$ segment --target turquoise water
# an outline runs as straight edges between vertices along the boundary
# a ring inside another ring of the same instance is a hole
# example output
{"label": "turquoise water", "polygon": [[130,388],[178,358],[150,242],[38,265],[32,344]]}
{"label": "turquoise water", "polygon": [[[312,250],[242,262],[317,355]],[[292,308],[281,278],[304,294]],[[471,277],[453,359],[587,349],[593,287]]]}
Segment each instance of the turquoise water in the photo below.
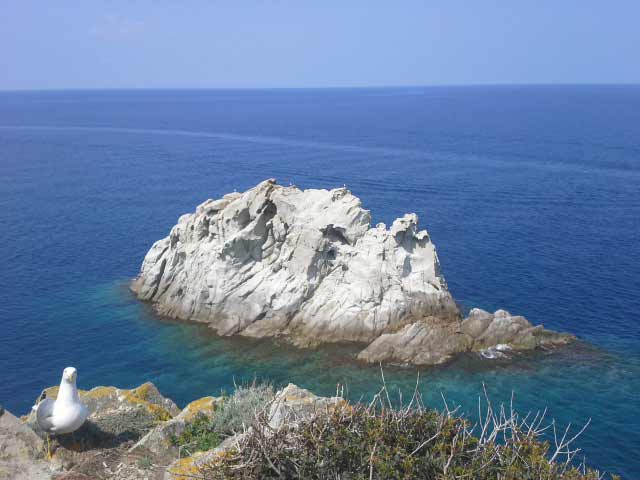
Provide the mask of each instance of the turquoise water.
{"label": "turquoise water", "polygon": [[[544,409],[562,425],[592,423],[579,442],[592,465],[633,478],[640,476],[640,421],[635,411],[640,407],[640,251],[640,87],[478,87],[352,90],[38,92],[0,93],[0,210],[2,274],[0,278],[0,403],[20,414],[27,410],[43,386],[57,383],[61,369],[70,364],[79,368],[81,388],[110,384],[129,388],[149,379],[179,403],[234,387],[232,383],[257,377],[281,384],[291,381],[325,395],[335,392],[337,382],[347,386],[349,398],[370,397],[380,386],[380,370],[353,362],[354,347],[346,345],[299,351],[279,342],[215,337],[205,327],[159,319],[126,289],[152,242],[165,235],[180,215],[193,210],[202,200],[250,187],[269,176],[304,187],[333,187],[345,184],[371,209],[374,221],[389,222],[408,211],[416,211],[436,243],[444,273],[454,295],[465,307],[506,308],[555,329],[577,333],[581,342],[562,351],[521,356],[510,362],[480,360],[474,356],[462,357],[446,367],[420,369],[421,389],[431,405],[442,406],[441,394],[473,416],[484,382],[494,401],[509,401],[512,391],[519,411]],[[410,393],[416,380],[417,369],[385,368],[386,383]]]}

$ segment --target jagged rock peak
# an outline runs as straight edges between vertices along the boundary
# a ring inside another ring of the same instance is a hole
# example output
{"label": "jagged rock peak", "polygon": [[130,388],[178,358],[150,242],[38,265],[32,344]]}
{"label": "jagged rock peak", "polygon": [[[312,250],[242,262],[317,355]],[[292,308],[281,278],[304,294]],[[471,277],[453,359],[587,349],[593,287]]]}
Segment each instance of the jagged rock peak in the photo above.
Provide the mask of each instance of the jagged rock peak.
{"label": "jagged rock peak", "polygon": [[167,237],[155,243],[145,257],[140,273],[131,288],[140,298],[151,302],[161,315],[206,322],[221,335],[239,334],[251,336],[284,336],[300,346],[339,341],[372,341],[383,333],[397,330],[408,323],[408,319],[430,316],[446,320],[459,320],[460,314],[441,273],[437,254],[427,232],[418,230],[418,217],[410,213],[394,221],[389,230],[383,223],[371,228],[371,213],[362,207],[361,201],[346,188],[301,190],[295,186],[283,187],[270,179],[243,193],[236,192],[200,204],[194,213],[181,216]]}

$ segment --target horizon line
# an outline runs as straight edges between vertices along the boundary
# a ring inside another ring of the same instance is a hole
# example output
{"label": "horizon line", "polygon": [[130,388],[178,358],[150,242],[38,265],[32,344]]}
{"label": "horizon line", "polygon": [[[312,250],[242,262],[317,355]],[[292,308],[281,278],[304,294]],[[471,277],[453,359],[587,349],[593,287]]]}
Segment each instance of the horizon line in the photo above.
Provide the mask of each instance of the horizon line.
{"label": "horizon line", "polygon": [[590,82],[530,83],[469,83],[433,84],[362,85],[346,86],[267,86],[263,87],[257,86],[242,86],[192,87],[186,86],[148,87],[72,87],[50,88],[22,88],[0,89],[0,93],[57,92],[100,91],[183,91],[187,90],[202,91],[224,90],[229,91],[299,90],[339,90],[392,89],[424,88],[503,87],[569,87],[608,86],[612,87],[631,86],[640,86],[640,82],[606,82],[602,83]]}

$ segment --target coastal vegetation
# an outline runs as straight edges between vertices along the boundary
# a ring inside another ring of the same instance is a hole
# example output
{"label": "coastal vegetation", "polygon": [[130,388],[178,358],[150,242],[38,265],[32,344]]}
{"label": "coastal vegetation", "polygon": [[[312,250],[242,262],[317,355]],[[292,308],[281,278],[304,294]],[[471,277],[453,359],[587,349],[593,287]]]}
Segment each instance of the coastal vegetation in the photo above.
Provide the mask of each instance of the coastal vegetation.
{"label": "coastal vegetation", "polygon": [[268,384],[255,382],[249,385],[237,385],[232,395],[223,395],[220,401],[220,405],[213,416],[198,414],[179,436],[173,436],[170,441],[187,455],[199,451],[206,451],[217,447],[224,439],[244,430],[253,425],[256,413],[264,410],[267,404],[274,399],[274,391],[272,386]]}
{"label": "coastal vegetation", "polygon": [[[324,397],[291,383],[277,391],[269,384],[254,383],[236,386],[234,392],[217,397],[207,396],[193,401],[181,409],[149,382],[129,391],[112,387],[99,387],[79,393],[81,401],[92,409],[84,425],[71,436],[56,435],[49,445],[34,427],[35,412],[20,419],[7,412],[0,413],[0,439],[8,449],[5,472],[13,472],[1,478],[21,478],[14,473],[28,471],[28,480],[50,480],[63,473],[75,474],[79,479],[106,478],[117,480],[141,480],[153,477],[169,480],[274,479],[360,480],[393,479],[566,480],[586,480],[615,479],[590,468],[575,443],[590,422],[580,428],[563,427],[546,417],[546,411],[520,416],[512,404],[494,406],[486,392],[478,401],[478,411],[471,416],[451,406],[443,396],[443,408],[439,410],[424,405],[418,381],[409,399],[389,392],[382,374],[382,388],[370,399],[352,403],[345,399],[343,387],[338,386],[335,396]],[[168,419],[157,417],[150,405],[163,409]]]}
{"label": "coastal vegetation", "polygon": [[193,477],[205,480],[283,478],[304,479],[433,479],[594,480],[604,478],[602,474],[577,461],[580,450],[573,445],[586,426],[575,434],[569,428],[559,431],[554,421],[548,423],[543,412],[521,416],[510,406],[494,407],[486,394],[479,404],[478,418],[473,422],[447,405],[440,411],[424,406],[417,388],[409,402],[403,404],[401,396],[393,401],[385,385],[371,402],[350,404],[342,400],[310,415],[300,415],[290,419],[279,428],[273,428],[269,396],[273,399],[271,387],[253,385],[239,388],[233,395],[229,396],[214,419],[202,417],[189,426],[176,442],[196,449],[209,450],[234,433],[239,440],[223,449],[190,472]]}

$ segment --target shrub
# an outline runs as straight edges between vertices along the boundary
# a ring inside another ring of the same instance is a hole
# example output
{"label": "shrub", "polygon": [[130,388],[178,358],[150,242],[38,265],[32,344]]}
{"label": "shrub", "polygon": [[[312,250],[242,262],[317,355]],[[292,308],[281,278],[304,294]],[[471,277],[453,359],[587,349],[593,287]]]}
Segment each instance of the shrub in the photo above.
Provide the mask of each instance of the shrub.
{"label": "shrub", "polygon": [[180,436],[172,438],[172,443],[185,449],[186,453],[191,454],[197,451],[205,451],[216,447],[227,437],[239,432],[243,431],[253,425],[257,415],[273,398],[274,394],[272,386],[267,384],[254,384],[243,386],[237,386],[233,394],[229,396],[224,396],[221,405],[215,412],[213,418],[205,415],[199,415],[188,425]]}
{"label": "shrub", "polygon": [[393,407],[385,387],[371,404],[342,405],[306,420],[292,423],[277,431],[269,428],[267,414],[258,413],[252,428],[237,448],[232,449],[211,463],[200,467],[200,478],[207,480],[230,479],[331,479],[335,480],[396,479],[546,480],[594,480],[602,478],[596,471],[572,464],[578,450],[570,447],[575,437],[554,435],[554,448],[542,438],[544,415],[520,417],[510,409],[501,407],[495,412],[489,402],[484,416],[474,425],[447,408],[442,412],[424,408],[417,392],[407,407]]}
{"label": "shrub", "polygon": [[268,384],[258,384],[254,383],[247,386],[237,386],[233,394],[223,398],[222,406],[216,413],[212,420],[212,428],[222,436],[228,436],[243,431],[253,424],[256,418],[256,414],[261,412],[265,407],[274,397],[273,387]]}
{"label": "shrub", "polygon": [[153,464],[152,460],[148,457],[142,457],[137,461],[138,467],[139,467],[146,470],[150,469],[153,465]]}
{"label": "shrub", "polygon": [[197,451],[205,451],[217,447],[221,442],[220,434],[213,428],[211,418],[203,414],[199,414],[195,419],[187,425],[181,435],[171,439],[173,444],[179,447],[183,447],[186,453],[190,455]]}

